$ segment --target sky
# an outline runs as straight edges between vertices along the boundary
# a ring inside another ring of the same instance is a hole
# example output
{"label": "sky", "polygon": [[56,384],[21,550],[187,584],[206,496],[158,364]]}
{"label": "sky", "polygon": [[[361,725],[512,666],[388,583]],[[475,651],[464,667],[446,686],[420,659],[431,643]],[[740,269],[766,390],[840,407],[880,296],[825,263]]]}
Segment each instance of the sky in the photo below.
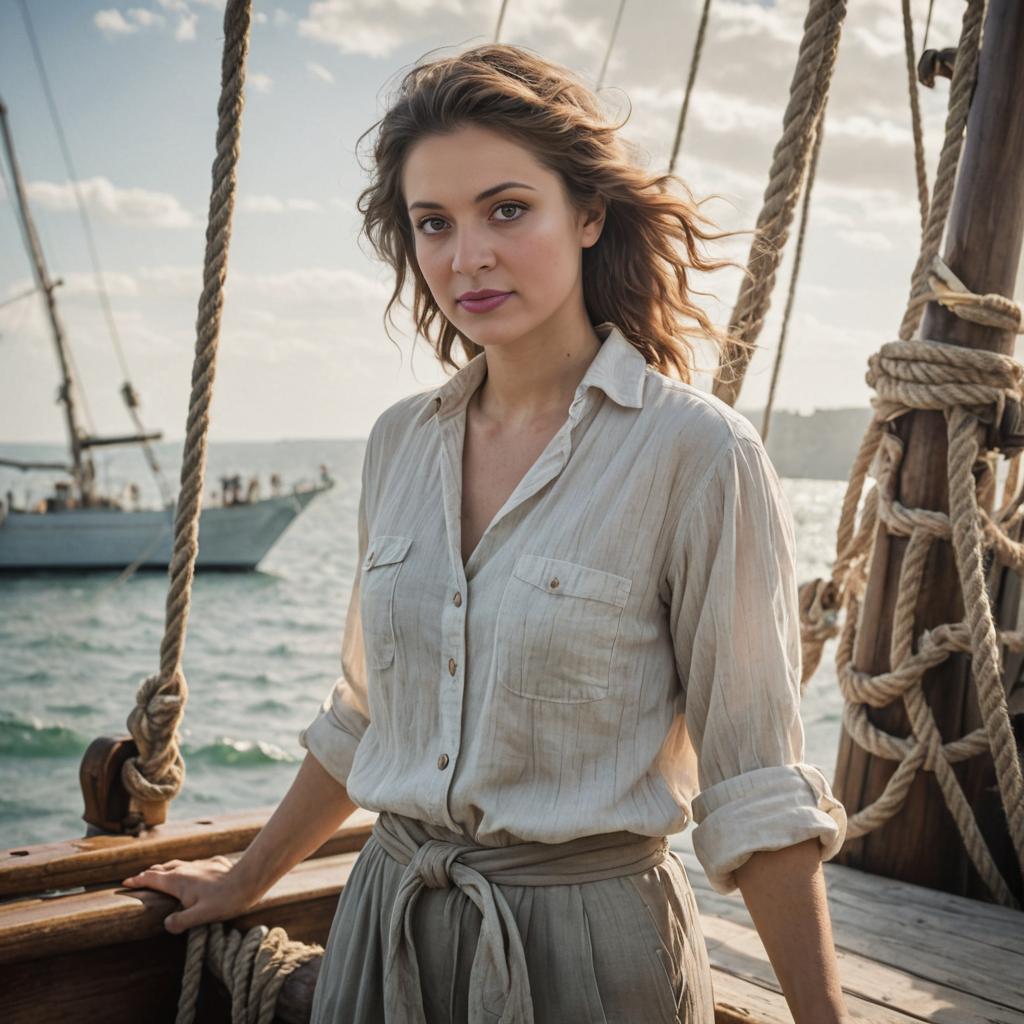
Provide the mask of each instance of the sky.
{"label": "sky", "polygon": [[[397,308],[397,347],[386,337],[382,320],[390,279],[360,234],[355,198],[368,181],[369,138],[356,141],[385,111],[389,93],[410,66],[493,40],[500,0],[257,0],[249,54],[237,195],[210,433],[212,441],[365,437],[379,412],[402,397],[447,379],[426,341],[415,341],[408,310]],[[204,252],[221,62],[223,0],[28,0],[31,17],[91,221],[110,301],[146,426],[176,440],[184,434]],[[802,411],[868,405],[867,358],[898,330],[920,236],[902,23],[894,0],[857,0],[849,4],[828,109],[802,267],[775,407]],[[750,231],[757,221],[797,57],[807,0],[715,0],[676,172],[701,196],[717,193],[704,207],[724,229]],[[0,89],[50,274],[64,282],[55,292],[87,406],[88,424],[101,434],[126,433],[131,426],[118,393],[123,379],[99,300],[81,223],[18,0],[0,0]],[[624,131],[652,173],[666,170],[703,0],[627,0],[600,94],[612,116],[630,112]],[[14,299],[33,284],[10,196],[1,190],[0,206],[0,442],[65,441],[54,348],[40,296]],[[570,67],[594,87],[611,34],[619,0],[509,0],[500,41],[524,46]],[[794,249],[791,243],[738,406],[760,409],[767,394]],[[940,78],[934,89],[920,88],[929,181],[935,175],[950,82]],[[738,292],[739,273],[728,268],[700,281],[708,314],[724,327]],[[963,0],[935,0],[928,47],[956,45]],[[750,236],[715,246],[711,254],[745,262]],[[929,0],[912,0],[918,52]]]}

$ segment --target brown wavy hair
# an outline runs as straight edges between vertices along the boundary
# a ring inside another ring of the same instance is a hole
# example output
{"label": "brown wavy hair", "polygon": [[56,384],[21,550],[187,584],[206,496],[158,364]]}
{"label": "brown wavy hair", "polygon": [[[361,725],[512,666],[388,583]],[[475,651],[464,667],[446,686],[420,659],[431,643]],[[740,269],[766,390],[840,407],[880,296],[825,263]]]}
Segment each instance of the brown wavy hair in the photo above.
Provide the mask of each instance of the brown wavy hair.
{"label": "brown wavy hair", "polygon": [[699,209],[713,194],[698,202],[685,182],[675,174],[648,174],[633,157],[637,150],[617,133],[630,115],[617,124],[607,119],[594,92],[569,69],[515,45],[485,44],[416,66],[406,72],[384,116],[358,138],[380,128],[374,144],[371,183],[359,195],[356,205],[363,218],[362,228],[379,258],[395,271],[395,287],[385,310],[385,333],[394,304],[400,301],[408,269],[414,284],[413,313],[417,330],[431,345],[442,364],[459,368],[451,353],[457,338],[467,359],[483,350],[451,323],[436,304],[416,260],[413,229],[400,184],[405,158],[417,140],[475,124],[511,137],[530,151],[542,166],[561,175],[571,202],[581,212],[602,197],[607,211],[599,241],[581,252],[584,301],[592,325],[611,320],[656,369],[690,384],[695,336],[710,339],[721,361],[729,343],[744,347],[748,343],[719,329],[693,300],[688,278],[690,268],[703,272],[741,265],[729,259],[712,259],[702,253],[703,243],[747,232],[714,230],[716,223]]}

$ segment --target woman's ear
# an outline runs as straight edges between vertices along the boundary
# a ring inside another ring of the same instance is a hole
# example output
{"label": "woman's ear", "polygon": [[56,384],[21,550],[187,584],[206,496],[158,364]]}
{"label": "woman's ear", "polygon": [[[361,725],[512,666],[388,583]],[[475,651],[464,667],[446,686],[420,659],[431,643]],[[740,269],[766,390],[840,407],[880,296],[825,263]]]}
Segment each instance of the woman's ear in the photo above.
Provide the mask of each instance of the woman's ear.
{"label": "woman's ear", "polygon": [[603,227],[606,215],[606,205],[602,197],[598,197],[594,206],[585,212],[581,229],[581,245],[585,248],[593,246],[599,238]]}

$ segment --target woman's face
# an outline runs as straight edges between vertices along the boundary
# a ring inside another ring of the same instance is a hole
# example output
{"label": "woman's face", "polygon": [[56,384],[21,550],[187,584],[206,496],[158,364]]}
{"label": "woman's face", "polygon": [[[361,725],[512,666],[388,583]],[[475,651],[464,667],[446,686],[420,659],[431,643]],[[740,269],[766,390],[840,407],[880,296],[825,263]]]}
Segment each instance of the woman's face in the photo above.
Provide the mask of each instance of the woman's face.
{"label": "woman's face", "polygon": [[[417,261],[437,305],[458,330],[481,346],[510,343],[545,325],[565,326],[586,311],[582,297],[581,251],[598,241],[604,213],[588,217],[572,209],[559,176],[542,166],[526,148],[486,128],[468,125],[450,134],[425,137],[410,149],[403,172],[403,192],[413,231]],[[496,307],[480,310],[459,299],[466,293],[487,290],[509,294]]]}

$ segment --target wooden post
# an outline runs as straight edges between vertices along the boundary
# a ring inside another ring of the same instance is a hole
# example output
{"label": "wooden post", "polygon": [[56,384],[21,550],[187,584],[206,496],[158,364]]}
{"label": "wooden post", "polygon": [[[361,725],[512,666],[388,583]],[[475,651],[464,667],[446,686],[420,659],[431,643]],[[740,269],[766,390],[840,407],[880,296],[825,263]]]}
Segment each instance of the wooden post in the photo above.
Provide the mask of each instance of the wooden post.
{"label": "wooden post", "polygon": [[[970,110],[944,256],[945,262],[971,291],[1012,296],[1024,232],[1024,60],[1024,5],[1017,0],[991,0],[984,28],[977,83]],[[878,874],[985,900],[993,898],[975,870],[932,772],[920,771],[901,812],[879,829],[846,843],[835,861]],[[895,430],[906,445],[896,495],[905,506],[949,512],[945,415],[938,411],[914,410],[895,421]],[[883,523],[879,526],[852,664],[873,674],[888,670],[893,611],[906,538],[889,535]],[[1018,900],[1022,897],[1020,872],[1010,840],[989,753],[954,766],[999,869]],[[957,738],[981,724],[976,689],[970,677],[970,656],[956,654],[924,675],[923,689],[945,742]],[[965,617],[960,586],[951,543],[938,540],[931,549],[915,614],[915,638],[924,629]],[[868,755],[843,731],[838,754],[834,790],[851,815],[880,797],[896,763]],[[920,333],[926,339],[1013,355],[1015,334],[965,321],[932,301],[926,307]],[[901,702],[867,712],[871,722],[893,734],[910,735],[909,723]]]}

